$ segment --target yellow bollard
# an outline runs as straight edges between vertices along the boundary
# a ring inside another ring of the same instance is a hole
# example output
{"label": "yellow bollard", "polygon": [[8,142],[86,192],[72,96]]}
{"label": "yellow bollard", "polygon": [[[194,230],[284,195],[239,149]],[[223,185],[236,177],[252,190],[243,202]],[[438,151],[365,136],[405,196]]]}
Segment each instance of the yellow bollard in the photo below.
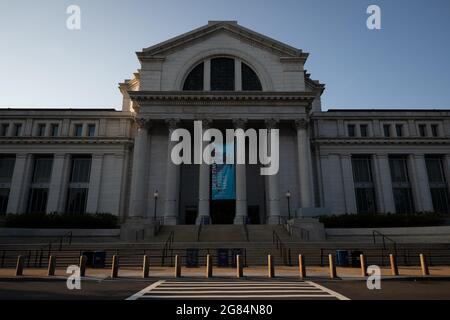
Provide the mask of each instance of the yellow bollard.
{"label": "yellow bollard", "polygon": [[397,276],[399,275],[398,268],[396,260],[396,257],[392,254],[389,255],[391,268],[391,273],[393,276]]}
{"label": "yellow bollard", "polygon": [[213,276],[212,263],[211,258],[209,254],[207,254],[206,257],[206,278],[209,278]]}
{"label": "yellow bollard", "polygon": [[270,278],[274,278],[275,276],[275,269],[274,262],[272,257],[273,256],[269,254],[268,257],[268,277]]}
{"label": "yellow bollard", "polygon": [[237,255],[236,258],[237,275],[237,278],[242,278],[243,276],[243,268],[242,263],[240,257],[240,255]]}
{"label": "yellow bollard", "polygon": [[143,263],[142,276],[143,278],[147,278],[149,273],[149,259],[147,255],[144,255],[143,258]]}
{"label": "yellow bollard", "polygon": [[365,256],[362,254],[360,254],[360,259],[361,271],[361,275],[362,277],[366,277],[367,276],[366,261]]}
{"label": "yellow bollard", "polygon": [[174,273],[174,277],[177,278],[181,277],[181,262],[178,255],[175,255],[175,260]]}
{"label": "yellow bollard", "polygon": [[329,254],[329,266],[330,274],[330,278],[332,278],[332,279],[337,277],[337,274],[335,265],[334,260],[334,256],[331,254]]}
{"label": "yellow bollard", "polygon": [[55,275],[56,265],[56,258],[54,256],[50,256],[49,260],[48,265],[47,275],[49,276],[53,276]]}
{"label": "yellow bollard", "polygon": [[117,278],[118,276],[119,267],[119,263],[118,258],[120,258],[116,255],[113,255],[112,259],[111,274],[111,278]]}
{"label": "yellow bollard", "polygon": [[301,253],[299,256],[299,266],[300,278],[305,278],[306,276],[306,269],[304,256]]}
{"label": "yellow bollard", "polygon": [[86,271],[86,267],[87,257],[83,255],[81,256],[80,257],[79,264],[80,272],[80,276],[83,277],[85,276]]}
{"label": "yellow bollard", "polygon": [[15,275],[17,276],[21,276],[23,275],[24,263],[24,259],[20,254],[17,259]]}
{"label": "yellow bollard", "polygon": [[427,276],[430,275],[427,261],[426,256],[424,254],[420,254],[420,259],[422,274],[423,276]]}

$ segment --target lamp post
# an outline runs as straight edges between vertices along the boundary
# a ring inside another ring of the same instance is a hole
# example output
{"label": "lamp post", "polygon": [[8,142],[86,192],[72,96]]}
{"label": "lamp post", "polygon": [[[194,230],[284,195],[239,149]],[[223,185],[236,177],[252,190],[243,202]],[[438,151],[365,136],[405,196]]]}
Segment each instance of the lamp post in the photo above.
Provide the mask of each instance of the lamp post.
{"label": "lamp post", "polygon": [[291,194],[289,190],[286,192],[286,196],[288,204],[288,218],[290,221],[291,217],[290,201]]}
{"label": "lamp post", "polygon": [[156,223],[156,215],[157,205],[157,201],[159,194],[157,189],[154,193],[154,220]]}

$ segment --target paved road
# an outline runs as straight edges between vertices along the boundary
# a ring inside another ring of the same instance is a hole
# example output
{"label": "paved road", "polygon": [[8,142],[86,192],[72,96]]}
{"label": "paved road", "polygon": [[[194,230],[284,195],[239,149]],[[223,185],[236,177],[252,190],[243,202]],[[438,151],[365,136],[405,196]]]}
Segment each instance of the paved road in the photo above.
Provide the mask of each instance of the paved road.
{"label": "paved road", "polygon": [[[295,281],[265,280],[240,281],[234,280],[220,280],[208,281],[201,279],[184,279],[180,282],[170,278],[163,282],[155,280],[118,279],[120,280],[82,281],[82,290],[68,290],[65,281],[44,279],[31,281],[5,281],[0,278],[0,300],[11,299],[75,299],[90,300],[95,299],[124,300],[132,297],[140,299],[175,299],[182,295],[181,299],[191,299],[197,296],[226,295],[226,298],[247,299],[323,299],[327,300],[348,298],[352,299],[417,299],[450,300],[450,281],[425,280],[421,281],[403,280],[396,280],[382,281],[382,290],[368,290],[364,281],[338,281],[316,280],[312,282]],[[227,293],[215,292],[210,291],[227,291]],[[310,297],[306,295],[313,295],[316,297]],[[254,298],[248,296],[259,296]]]}
{"label": "paved road", "polygon": [[127,299],[127,300],[150,299],[180,299],[184,300],[189,299],[213,300],[222,299],[237,299],[241,300],[248,299],[260,300],[289,299],[304,299],[327,300],[331,299],[348,300],[345,296],[310,281],[192,281],[194,280],[186,281],[160,280],[150,285]]}

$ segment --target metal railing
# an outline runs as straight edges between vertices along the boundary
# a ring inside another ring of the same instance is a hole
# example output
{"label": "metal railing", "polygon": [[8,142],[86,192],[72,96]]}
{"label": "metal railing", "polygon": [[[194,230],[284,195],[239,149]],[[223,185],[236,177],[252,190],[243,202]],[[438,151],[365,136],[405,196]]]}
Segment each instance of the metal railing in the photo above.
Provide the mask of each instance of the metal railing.
{"label": "metal railing", "polygon": [[300,239],[308,241],[310,238],[310,234],[309,230],[296,226],[294,226],[288,223],[284,224],[284,226],[285,229],[291,238],[294,234],[294,230],[298,230],[300,231],[296,234],[299,235],[300,235]]}
{"label": "metal railing", "polygon": [[273,230],[272,238],[273,242],[274,245],[275,243],[276,248],[279,252],[283,263],[286,265],[292,265],[291,256],[291,250],[284,244],[279,236],[276,232],[277,231]]}
{"label": "metal railing", "polygon": [[[174,231],[171,231],[171,232],[163,247],[161,257],[161,266],[164,266],[165,264],[165,259],[168,257],[172,258],[171,259],[171,264],[173,264],[173,249],[174,235]],[[170,251],[170,255],[169,253]]]}
{"label": "metal railing", "polygon": [[[373,239],[373,243],[376,244],[377,242],[377,237],[381,237],[382,241],[383,247],[382,251],[387,250],[391,249],[386,246],[386,240],[390,242],[392,245],[393,252],[396,256],[397,254],[397,245],[396,241],[384,234],[376,230],[373,230],[372,235]],[[383,261],[382,261],[383,263],[385,262]]]}

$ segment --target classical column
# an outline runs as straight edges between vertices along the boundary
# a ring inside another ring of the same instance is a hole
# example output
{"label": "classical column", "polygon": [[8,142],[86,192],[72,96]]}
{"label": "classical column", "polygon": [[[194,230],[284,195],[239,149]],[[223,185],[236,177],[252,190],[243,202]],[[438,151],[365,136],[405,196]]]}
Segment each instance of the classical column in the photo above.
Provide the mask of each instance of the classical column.
{"label": "classical column", "polygon": [[[199,224],[206,221],[209,221],[210,217],[210,166],[202,161],[202,164],[199,165],[199,189],[198,210],[198,214],[196,224]],[[203,152],[204,148],[207,143],[203,141],[203,136],[206,130],[209,128],[210,122],[209,120],[202,120],[202,129],[203,127],[201,146],[202,146],[201,151]]]}
{"label": "classical column", "polygon": [[66,190],[64,183],[70,156],[67,154],[55,154],[53,164],[51,179],[49,189],[49,193],[47,205],[47,213],[58,212],[62,212],[63,209],[62,200],[64,193]]}
{"label": "classical column", "polygon": [[28,193],[29,182],[31,178],[31,172],[32,154],[16,154],[15,165],[11,182],[10,187],[10,193],[7,209],[7,213],[23,213],[26,209],[26,205],[27,201],[26,197]]}
{"label": "classical column", "polygon": [[[270,175],[266,176],[266,184],[267,192],[268,200],[267,198],[268,210],[268,224],[279,224],[283,222],[281,219],[280,208],[279,185],[279,178],[278,174]],[[266,127],[268,130],[268,135],[267,146],[270,154],[272,153],[271,151],[272,147],[270,138],[272,130],[277,129],[278,125],[278,122],[274,120],[267,120],[266,123]]]}
{"label": "classical column", "polygon": [[[376,181],[377,194],[381,196],[382,203],[383,207],[379,206],[379,211],[386,213],[395,213],[396,211],[392,185],[388,154],[375,154],[375,161],[374,165]],[[377,203],[380,204],[381,200]]]}
{"label": "classical column", "polygon": [[145,216],[146,188],[147,166],[149,134],[148,121],[145,119],[137,119],[136,122],[138,130],[135,140],[133,155],[133,163],[131,184],[129,218],[144,218]]}
{"label": "classical column", "polygon": [[171,120],[166,121],[168,126],[169,131],[168,138],[168,143],[166,171],[165,205],[164,220],[164,224],[169,225],[176,225],[178,221],[179,190],[180,176],[180,165],[174,164],[171,158],[171,152],[173,148],[178,142],[176,141],[171,141],[171,137],[173,132],[177,129],[178,124],[178,120],[174,119],[169,119]]}
{"label": "classical column", "polygon": [[351,154],[340,154],[341,161],[342,173],[342,178],[343,182],[345,199],[346,213],[352,214],[357,213],[357,209],[355,193],[354,187],[353,172],[352,164],[351,159]]}
{"label": "classical column", "polygon": [[408,158],[411,168],[411,174],[413,189],[413,194],[415,199],[414,203],[416,204],[418,211],[425,212],[434,212],[431,193],[429,183],[427,169],[424,154],[410,154]]}
{"label": "classical column", "polygon": [[309,124],[307,120],[303,119],[295,121],[297,133],[298,162],[299,170],[299,176],[300,198],[302,208],[309,208],[314,207],[313,193],[312,174],[312,164],[309,138],[308,127]]}
{"label": "classical column", "polygon": [[[234,224],[242,224],[246,223],[248,212],[247,214],[247,210],[246,173],[246,164],[238,164],[236,161],[235,165],[236,185],[236,197],[235,210],[236,212],[234,220]],[[245,120],[237,120],[233,121],[234,129],[241,129],[245,131]],[[237,145],[235,142],[235,155],[237,155]],[[245,153],[245,149],[240,151]]]}
{"label": "classical column", "polygon": [[[86,212],[91,213],[98,213],[98,206],[101,186],[102,176],[103,158],[103,154],[93,154],[92,156],[91,171],[89,183],[89,188],[87,201],[86,208]],[[112,188],[109,185],[108,188]]]}

